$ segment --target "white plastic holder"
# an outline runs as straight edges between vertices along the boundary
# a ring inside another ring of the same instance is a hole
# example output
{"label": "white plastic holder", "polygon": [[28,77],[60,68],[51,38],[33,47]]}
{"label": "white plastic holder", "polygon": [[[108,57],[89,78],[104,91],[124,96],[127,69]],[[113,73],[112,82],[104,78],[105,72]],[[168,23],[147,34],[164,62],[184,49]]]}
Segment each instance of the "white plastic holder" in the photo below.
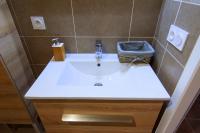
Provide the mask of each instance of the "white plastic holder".
{"label": "white plastic holder", "polygon": [[171,25],[168,35],[167,40],[171,44],[179,50],[182,51],[184,47],[189,34],[188,32],[174,25]]}

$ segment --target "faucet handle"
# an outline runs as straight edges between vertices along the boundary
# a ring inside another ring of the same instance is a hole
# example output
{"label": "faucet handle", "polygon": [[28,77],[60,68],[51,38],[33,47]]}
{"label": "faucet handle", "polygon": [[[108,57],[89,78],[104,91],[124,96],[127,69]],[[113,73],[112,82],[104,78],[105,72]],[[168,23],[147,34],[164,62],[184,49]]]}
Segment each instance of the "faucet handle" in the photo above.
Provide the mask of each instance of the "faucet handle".
{"label": "faucet handle", "polygon": [[53,44],[57,45],[61,42],[58,41],[61,39],[57,38],[53,38],[52,40]]}
{"label": "faucet handle", "polygon": [[102,41],[100,40],[96,40],[96,47],[102,47]]}

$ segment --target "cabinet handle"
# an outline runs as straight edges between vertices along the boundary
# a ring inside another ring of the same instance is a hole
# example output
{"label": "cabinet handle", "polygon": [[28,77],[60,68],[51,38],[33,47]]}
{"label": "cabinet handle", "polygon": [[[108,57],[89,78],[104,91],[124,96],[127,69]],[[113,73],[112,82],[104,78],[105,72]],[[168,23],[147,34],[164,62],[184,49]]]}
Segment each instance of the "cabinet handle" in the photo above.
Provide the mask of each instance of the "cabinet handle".
{"label": "cabinet handle", "polygon": [[62,117],[62,121],[72,125],[82,125],[99,126],[134,126],[134,127],[136,126],[134,118],[132,116],[124,115],[91,115],[75,114],[63,114]]}

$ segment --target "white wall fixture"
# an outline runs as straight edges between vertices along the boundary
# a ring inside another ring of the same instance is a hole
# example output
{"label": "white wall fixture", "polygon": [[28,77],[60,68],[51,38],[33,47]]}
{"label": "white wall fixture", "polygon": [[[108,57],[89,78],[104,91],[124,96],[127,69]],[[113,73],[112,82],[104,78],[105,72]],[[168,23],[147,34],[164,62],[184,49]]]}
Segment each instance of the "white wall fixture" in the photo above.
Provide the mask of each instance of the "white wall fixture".
{"label": "white wall fixture", "polygon": [[179,50],[182,51],[183,49],[189,34],[187,31],[185,31],[182,29],[174,25],[171,25],[168,35],[167,40],[169,42]]}
{"label": "white wall fixture", "polygon": [[46,30],[46,26],[44,20],[45,19],[41,16],[32,16],[30,17],[31,19],[32,25],[34,30]]}

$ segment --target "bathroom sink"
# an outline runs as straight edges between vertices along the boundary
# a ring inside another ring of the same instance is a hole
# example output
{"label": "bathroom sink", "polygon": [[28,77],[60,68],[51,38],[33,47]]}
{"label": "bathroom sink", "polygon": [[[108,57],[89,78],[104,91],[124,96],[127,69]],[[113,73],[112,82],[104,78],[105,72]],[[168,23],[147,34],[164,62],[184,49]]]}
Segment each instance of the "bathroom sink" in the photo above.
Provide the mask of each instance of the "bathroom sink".
{"label": "bathroom sink", "polygon": [[[103,55],[103,58],[100,60],[95,60],[97,59],[93,58],[93,55],[84,55],[82,56],[88,56],[86,57],[85,58],[76,60],[77,59],[72,59],[67,62],[65,68],[63,71],[58,81],[58,85],[62,85],[81,86],[101,86],[117,84],[118,83],[113,83],[110,81],[117,81],[119,77],[121,74],[125,74],[129,69],[132,66],[128,64],[123,64],[119,63],[118,59],[116,55],[108,54],[107,55]],[[122,77],[121,80],[123,79]]]}
{"label": "bathroom sink", "polygon": [[81,73],[86,75],[97,76],[106,76],[111,75],[119,71],[121,71],[129,67],[127,66],[129,65],[121,65],[119,62],[115,61],[99,61],[101,62],[93,61],[73,61],[69,63],[75,68],[75,69]]}
{"label": "bathroom sink", "polygon": [[30,89],[27,93],[25,97],[29,99],[93,99],[116,99],[125,100],[129,99],[134,100],[168,100],[169,96],[165,89],[159,80],[149,64],[142,64],[132,65],[125,63],[120,63],[117,54],[103,54],[102,59],[98,60],[95,58],[95,54],[67,54],[67,57],[65,61],[61,62],[50,61],[47,66]]}

